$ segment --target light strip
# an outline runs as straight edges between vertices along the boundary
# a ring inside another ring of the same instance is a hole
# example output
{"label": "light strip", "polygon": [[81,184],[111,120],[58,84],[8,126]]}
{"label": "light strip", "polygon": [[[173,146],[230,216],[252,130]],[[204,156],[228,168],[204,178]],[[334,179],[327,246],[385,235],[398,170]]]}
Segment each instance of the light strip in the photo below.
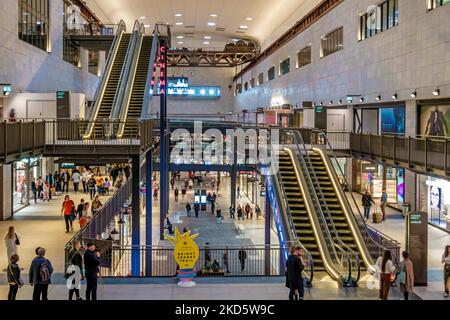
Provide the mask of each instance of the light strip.
{"label": "light strip", "polygon": [[300,178],[300,175],[295,164],[294,157],[292,152],[289,148],[284,148],[284,151],[287,151],[290,155],[293,166],[304,200],[304,202],[307,208],[307,212],[309,216],[314,233],[316,237],[316,241],[317,243],[326,269],[331,275],[335,280],[340,281],[342,277],[336,272],[335,268],[328,263],[328,259],[326,259],[326,255],[323,247],[321,242],[319,241],[320,237],[319,238],[319,233],[315,225],[312,213],[314,211],[310,207],[308,201],[306,201],[306,193],[304,187]]}
{"label": "light strip", "polygon": [[344,201],[336,183],[335,179],[334,179],[330,169],[329,164],[326,160],[322,149],[317,148],[313,148],[313,151],[318,152],[321,157],[326,168],[331,181],[338,197],[341,205],[346,216],[347,222],[349,222],[350,227],[360,252],[365,263],[369,270],[373,267],[373,262],[370,256],[370,260],[366,255],[367,247],[362,245],[361,239],[361,235],[355,230],[354,219],[351,219],[350,214],[346,205],[344,205]]}

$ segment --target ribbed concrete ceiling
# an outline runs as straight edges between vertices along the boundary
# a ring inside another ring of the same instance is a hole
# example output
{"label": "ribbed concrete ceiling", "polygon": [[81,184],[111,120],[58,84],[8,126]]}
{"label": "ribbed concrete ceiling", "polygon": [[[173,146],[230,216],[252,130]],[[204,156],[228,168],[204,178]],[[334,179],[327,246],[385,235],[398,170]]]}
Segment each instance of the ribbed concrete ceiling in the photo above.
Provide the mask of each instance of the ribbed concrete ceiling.
{"label": "ribbed concrete ceiling", "polygon": [[147,31],[151,32],[154,25],[157,21],[172,24],[173,46],[198,48],[203,47],[212,47],[223,48],[224,44],[234,39],[247,38],[252,38],[262,43],[273,36],[281,26],[285,27],[286,21],[292,20],[292,24],[299,19],[321,0],[166,0],[162,1],[150,0],[85,0],[89,7],[105,22],[116,22],[123,19],[131,29],[136,18],[150,26]]}

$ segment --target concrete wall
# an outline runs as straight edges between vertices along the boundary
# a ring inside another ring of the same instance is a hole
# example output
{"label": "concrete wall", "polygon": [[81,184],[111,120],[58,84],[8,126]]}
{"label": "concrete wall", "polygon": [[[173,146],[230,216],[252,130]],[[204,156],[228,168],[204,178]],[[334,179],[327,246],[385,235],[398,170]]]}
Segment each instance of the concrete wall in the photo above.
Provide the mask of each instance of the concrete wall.
{"label": "concrete wall", "polygon": [[[186,116],[205,115],[227,114],[233,110],[234,102],[234,98],[233,91],[228,88],[232,83],[232,71],[228,68],[169,68],[167,76],[172,77],[184,76],[189,78],[189,84],[195,86],[220,86],[222,95],[220,99],[198,99],[168,98],[168,115],[182,115]],[[159,112],[159,97],[154,97],[152,101],[152,114]]]}
{"label": "concrete wall", "polygon": [[50,0],[50,30],[51,52],[48,53],[23,41],[18,38],[18,0],[2,0],[0,14],[0,83],[11,83],[13,87],[13,95],[19,92],[44,92],[69,91],[86,93],[88,99],[92,99],[98,83],[98,77],[87,72],[87,62],[83,70],[66,62],[62,59],[63,41],[62,34],[63,30],[62,1],[56,0]]}
{"label": "concrete wall", "polygon": [[[237,110],[270,106],[273,99],[281,100],[283,104],[301,105],[303,101],[327,102],[331,100],[335,102],[351,94],[364,95],[366,103],[374,103],[377,95],[381,93],[382,101],[392,101],[392,94],[397,92],[399,100],[408,100],[412,91],[417,90],[418,99],[433,98],[432,92],[436,87],[440,88],[442,97],[450,97],[450,35],[448,31],[450,26],[450,4],[427,12],[426,0],[417,0],[399,1],[399,25],[363,41],[358,41],[359,14],[365,12],[368,6],[380,2],[373,0],[346,0],[316,23],[243,76],[242,84],[264,71],[267,80],[267,70],[276,64],[276,79],[237,96],[235,102]],[[344,26],[344,49],[324,58],[320,58],[320,38],[340,26]],[[312,43],[312,64],[296,70],[296,52]],[[291,72],[278,78],[279,63],[287,57],[291,57]]]}
{"label": "concrete wall", "polygon": [[0,165],[0,221],[6,220],[10,218],[12,214],[12,165]]}

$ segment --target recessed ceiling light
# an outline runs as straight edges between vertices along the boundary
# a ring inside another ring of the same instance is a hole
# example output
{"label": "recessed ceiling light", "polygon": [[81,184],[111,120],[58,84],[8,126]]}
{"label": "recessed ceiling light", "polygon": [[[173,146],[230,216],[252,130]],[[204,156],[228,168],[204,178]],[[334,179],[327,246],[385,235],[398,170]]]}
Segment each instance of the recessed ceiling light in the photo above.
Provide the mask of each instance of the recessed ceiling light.
{"label": "recessed ceiling light", "polygon": [[184,15],[181,13],[177,13],[176,12],[175,17],[181,17]]}
{"label": "recessed ceiling light", "polygon": [[208,22],[208,26],[216,26],[216,23],[212,22]]}
{"label": "recessed ceiling light", "polygon": [[183,41],[179,41],[179,42],[176,43],[178,44],[184,44],[184,42]]}
{"label": "recessed ceiling light", "polygon": [[211,14],[210,17],[214,17],[215,18],[219,16],[216,14]]}
{"label": "recessed ceiling light", "polygon": [[146,16],[141,16],[140,19],[143,20],[147,18]]}
{"label": "recessed ceiling light", "polygon": [[241,29],[248,29],[248,26],[244,25],[242,25],[238,28]]}
{"label": "recessed ceiling light", "polygon": [[440,88],[439,90],[438,88],[434,90],[433,93],[434,96],[439,96],[440,94]]}
{"label": "recessed ceiling light", "polygon": [[211,43],[207,41],[204,41],[203,44],[208,45]]}
{"label": "recessed ceiling light", "polygon": [[417,91],[413,91],[410,96],[413,98],[416,98],[417,96]]}
{"label": "recessed ceiling light", "polygon": [[177,39],[184,39],[184,36],[177,36]]}
{"label": "recessed ceiling light", "polygon": [[204,36],[204,39],[211,39],[213,37],[209,36]]}
{"label": "recessed ceiling light", "polygon": [[183,25],[183,22],[176,22],[176,25],[179,26]]}
{"label": "recessed ceiling light", "polygon": [[150,28],[152,26],[148,24],[145,24],[144,27],[146,28]]}
{"label": "recessed ceiling light", "polygon": [[250,21],[252,21],[254,19],[250,17],[246,17],[245,20]]}

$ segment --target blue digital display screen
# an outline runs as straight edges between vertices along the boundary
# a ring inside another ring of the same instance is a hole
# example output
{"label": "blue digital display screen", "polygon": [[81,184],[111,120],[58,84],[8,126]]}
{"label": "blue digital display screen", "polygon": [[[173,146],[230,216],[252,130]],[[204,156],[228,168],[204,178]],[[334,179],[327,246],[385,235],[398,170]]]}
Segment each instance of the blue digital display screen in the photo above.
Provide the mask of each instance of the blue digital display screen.
{"label": "blue digital display screen", "polygon": [[404,107],[393,107],[389,108],[383,108],[380,110],[381,114],[381,133],[385,133],[402,134],[405,132],[405,111]]}
{"label": "blue digital display screen", "polygon": [[221,87],[200,86],[198,87],[193,86],[191,87],[169,87],[167,90],[167,95],[170,96],[175,97],[198,98],[202,98],[215,99],[220,98],[221,94]]}

